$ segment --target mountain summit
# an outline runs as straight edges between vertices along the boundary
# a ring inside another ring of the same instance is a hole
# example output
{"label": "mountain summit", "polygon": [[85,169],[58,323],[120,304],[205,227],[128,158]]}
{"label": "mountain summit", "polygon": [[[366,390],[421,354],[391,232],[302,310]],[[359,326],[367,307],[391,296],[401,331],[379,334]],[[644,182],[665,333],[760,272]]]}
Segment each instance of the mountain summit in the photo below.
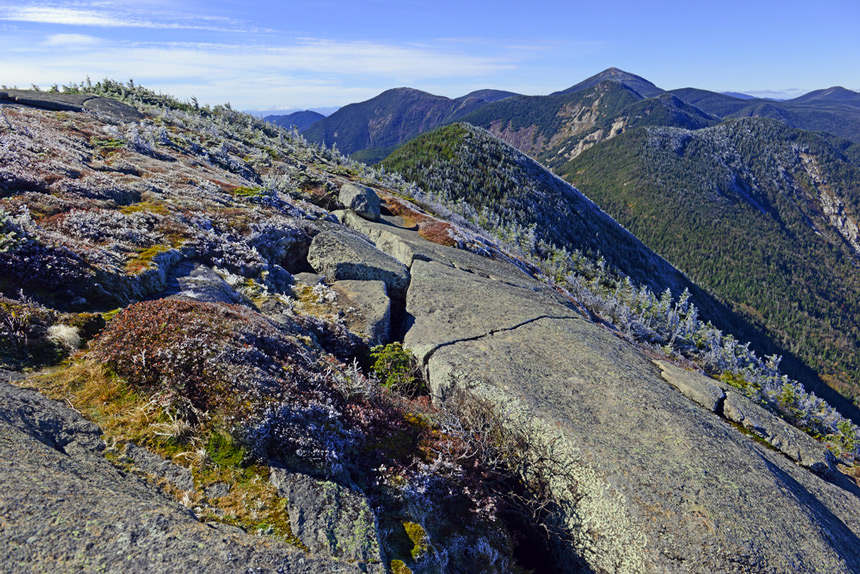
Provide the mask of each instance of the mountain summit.
{"label": "mountain summit", "polygon": [[590,88],[602,82],[607,81],[615,82],[634,90],[642,96],[647,98],[657,96],[665,91],[644,78],[624,71],[614,67],[611,67],[571,87],[561,91],[555,92],[552,95],[570,94]]}

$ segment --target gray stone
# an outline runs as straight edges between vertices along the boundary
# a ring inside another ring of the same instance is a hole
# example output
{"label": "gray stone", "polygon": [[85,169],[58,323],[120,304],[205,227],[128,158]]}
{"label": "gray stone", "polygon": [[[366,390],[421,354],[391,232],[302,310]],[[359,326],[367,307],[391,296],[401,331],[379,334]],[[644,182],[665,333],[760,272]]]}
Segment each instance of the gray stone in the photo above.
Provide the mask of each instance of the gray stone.
{"label": "gray stone", "polygon": [[359,565],[368,572],[384,574],[386,569],[383,563],[376,519],[366,497],[362,493],[332,482],[313,478],[307,475],[276,468],[272,470],[270,481],[278,489],[278,495],[287,499],[291,530],[313,553],[328,555]]}
{"label": "gray stone", "polygon": [[339,201],[346,207],[362,217],[366,219],[376,221],[380,219],[380,199],[374,190],[366,186],[352,183],[347,183],[340,188]]}
{"label": "gray stone", "polygon": [[409,271],[403,264],[378,249],[366,239],[354,234],[330,228],[319,233],[312,241],[308,255],[308,261],[315,271],[325,276],[329,281],[352,280],[379,280],[384,282],[392,295],[400,297],[404,294],[409,283]]}
{"label": "gray stone", "polygon": [[146,474],[165,479],[174,486],[182,490],[189,491],[194,491],[194,483],[192,474],[190,470],[166,460],[160,456],[132,443],[126,443],[124,454],[134,465],[140,471]]}
{"label": "gray stone", "polygon": [[32,391],[0,383],[0,558],[0,573],[39,572],[90,572],[158,574],[186,574],[190,572],[232,573],[319,573],[360,574],[360,566],[328,557],[314,556],[278,540],[244,534],[234,529],[221,529],[199,522],[189,510],[165,497],[160,489],[133,475],[119,472],[102,456],[101,430],[61,403],[54,402]]}
{"label": "gray stone", "polygon": [[504,283],[433,261],[415,260],[412,266],[413,283],[419,277],[419,288],[414,290],[410,287],[407,297],[407,313],[415,318],[406,335],[405,343],[423,364],[437,349],[461,342],[480,338],[492,333],[515,329],[543,318],[572,318],[578,316],[576,312],[557,303],[540,283],[519,278],[520,285]]}
{"label": "gray stone", "polygon": [[686,370],[665,361],[653,361],[661,370],[662,377],[689,399],[712,412],[718,412],[722,407],[722,403],[726,395],[722,388],[713,382],[713,380],[704,375]]}
{"label": "gray stone", "polygon": [[338,295],[337,304],[343,311],[343,320],[351,331],[364,335],[368,338],[370,345],[378,345],[390,342],[391,330],[391,302],[387,294],[385,283],[381,281],[366,281],[345,280],[334,282],[331,287]]}
{"label": "gray stone", "polygon": [[25,378],[25,376],[23,372],[4,369],[0,369],[0,382],[13,383],[21,380]]}
{"label": "gray stone", "polygon": [[778,450],[793,460],[815,472],[832,476],[836,473],[835,458],[826,447],[808,435],[736,392],[727,391],[722,413],[726,418],[741,425],[762,438]]}
{"label": "gray stone", "polygon": [[549,291],[546,286],[536,281],[521,269],[512,265],[513,261],[504,261],[479,255],[432,242],[420,236],[412,229],[404,227],[401,218],[386,216],[379,222],[371,222],[358,217],[348,212],[344,217],[344,224],[370,238],[379,248],[397,259],[408,267],[412,266],[414,260],[431,261],[483,277],[527,288],[534,288]]}
{"label": "gray stone", "polygon": [[146,116],[133,107],[110,98],[95,97],[84,101],[83,108],[87,111],[100,113],[109,115],[115,118],[126,122],[139,121]]}
{"label": "gray stone", "polygon": [[[470,255],[439,247],[427,247],[414,233],[393,227],[383,230],[423,258],[412,257],[411,280],[405,307],[410,320],[404,342],[421,360],[438,401],[464,396],[479,399],[493,412],[493,420],[527,439],[526,461],[549,476],[549,492],[558,507],[556,517],[569,528],[569,543],[557,539],[554,547],[562,571],[651,572],[860,572],[860,504],[857,487],[839,476],[829,481],[756,442],[670,387],[646,355],[606,330],[581,318],[555,296],[515,268],[499,262],[472,265]],[[708,406],[715,391],[706,387],[700,400]],[[387,243],[374,237],[381,248]]]}

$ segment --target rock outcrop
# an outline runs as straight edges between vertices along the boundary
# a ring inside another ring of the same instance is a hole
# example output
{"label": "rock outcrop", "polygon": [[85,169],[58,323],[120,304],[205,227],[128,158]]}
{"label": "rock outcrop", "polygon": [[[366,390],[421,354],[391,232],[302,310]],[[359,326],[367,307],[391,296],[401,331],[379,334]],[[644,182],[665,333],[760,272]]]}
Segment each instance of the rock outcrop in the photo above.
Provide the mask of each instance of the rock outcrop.
{"label": "rock outcrop", "polygon": [[100,429],[67,407],[35,392],[0,383],[0,461],[0,511],[0,572],[10,573],[54,571],[166,573],[208,572],[315,573],[321,572],[362,573],[357,565],[329,558],[314,556],[274,539],[264,541],[233,528],[211,526],[198,521],[191,511],[165,497],[161,490],[131,475],[120,472],[104,458]]}
{"label": "rock outcrop", "polygon": [[86,111],[101,113],[114,117],[123,121],[131,121],[140,120],[145,116],[136,109],[113,99],[83,94],[69,94],[45,92],[32,90],[1,90],[0,95],[0,103],[11,103],[50,110],[80,112]]}
{"label": "rock outcrop", "polygon": [[409,282],[409,273],[407,268],[394,258],[382,252],[366,239],[360,236],[331,227],[329,227],[314,237],[308,255],[308,261],[317,273],[321,274],[331,281],[348,280],[381,280],[394,296],[402,296]]}
{"label": "rock outcrop", "polygon": [[860,572],[860,504],[856,486],[838,475],[829,481],[741,433],[715,413],[724,391],[703,386],[683,394],[667,384],[658,368],[641,352],[606,329],[585,320],[565,300],[512,265],[429,243],[391,219],[378,224],[346,215],[345,220],[371,237],[376,244],[410,266],[405,343],[421,360],[438,401],[461,391],[493,406],[509,429],[532,438],[541,457],[530,462],[547,470],[550,494],[559,507],[571,541],[555,546],[559,562],[572,571],[619,572]]}
{"label": "rock outcrop", "polygon": [[391,337],[391,301],[388,296],[385,283],[381,281],[366,281],[344,280],[334,282],[332,288],[338,295],[338,301],[340,308],[345,309],[343,319],[351,331],[366,335],[371,346],[388,343]]}
{"label": "rock outcrop", "polygon": [[663,378],[688,398],[703,407],[722,416],[728,420],[741,426],[762,439],[794,461],[818,473],[832,477],[836,475],[836,462],[833,456],[825,446],[743,396],[736,390],[732,390],[724,383],[716,381],[696,372],[687,371],[664,361],[654,361],[661,370]]}

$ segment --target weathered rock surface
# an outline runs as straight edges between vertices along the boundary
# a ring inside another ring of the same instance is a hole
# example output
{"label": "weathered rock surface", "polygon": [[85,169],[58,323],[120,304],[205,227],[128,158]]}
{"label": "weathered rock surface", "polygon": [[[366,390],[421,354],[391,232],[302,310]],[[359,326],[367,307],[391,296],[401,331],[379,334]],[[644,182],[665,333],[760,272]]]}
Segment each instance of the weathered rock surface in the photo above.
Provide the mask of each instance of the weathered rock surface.
{"label": "weathered rock surface", "polygon": [[375,247],[372,243],[358,235],[328,227],[313,238],[308,255],[308,261],[315,271],[327,277],[330,281],[351,280],[378,280],[383,281],[393,296],[402,296],[409,283],[409,271],[403,264]]}
{"label": "weathered rock surface", "polygon": [[278,490],[278,495],[287,499],[291,530],[312,552],[331,556],[357,564],[368,572],[383,574],[387,571],[383,564],[376,520],[367,499],[363,494],[330,481],[316,479],[304,474],[289,472],[283,469],[273,469],[270,481]]}
{"label": "weathered rock surface", "polygon": [[348,183],[341,187],[339,197],[339,201],[346,207],[362,217],[371,220],[376,221],[380,219],[380,199],[374,190],[366,186],[352,183]]}
{"label": "weathered rock surface", "polygon": [[338,305],[345,310],[343,318],[350,330],[364,335],[368,337],[370,345],[384,344],[390,341],[391,331],[391,302],[387,294],[385,283],[381,281],[364,281],[345,280],[334,282],[331,287],[338,295]]}
{"label": "weathered rock surface", "polygon": [[700,389],[705,410],[669,386],[648,357],[606,330],[579,317],[551,291],[504,262],[485,260],[472,264],[475,256],[422,241],[413,232],[382,223],[353,223],[385,249],[410,262],[411,280],[406,301],[408,318],[405,344],[422,360],[435,394],[445,397],[457,389],[485,400],[500,412],[505,425],[530,437],[545,458],[533,461],[550,471],[550,490],[574,542],[556,548],[562,566],[572,573],[582,567],[599,572],[860,572],[860,501],[855,485],[836,476],[831,483],[744,435],[710,410],[714,389]]}
{"label": "weathered rock surface", "polygon": [[124,121],[136,121],[145,117],[139,111],[132,107],[112,99],[86,94],[68,94],[44,92],[32,90],[2,90],[0,94],[0,103],[7,102],[50,110],[80,112],[87,110],[107,114]]}
{"label": "weathered rock surface", "polygon": [[550,291],[546,286],[536,281],[526,273],[506,262],[437,244],[421,237],[412,229],[404,228],[402,218],[385,216],[380,222],[371,222],[358,217],[346,211],[343,215],[343,222],[351,228],[362,233],[371,239],[377,247],[397,259],[409,268],[415,260],[432,261],[482,277],[494,279],[500,282],[532,289]]}
{"label": "weathered rock surface", "polygon": [[832,454],[820,443],[736,392],[727,391],[723,411],[726,418],[741,425],[762,438],[778,450],[801,465],[821,474],[832,475],[836,472],[835,466],[836,462]]}
{"label": "weathered rock surface", "polygon": [[229,528],[213,527],[199,522],[189,510],[167,499],[157,489],[138,478],[120,473],[104,457],[100,429],[67,407],[31,391],[0,383],[0,540],[0,573],[58,572],[165,573],[211,572],[316,573],[321,572],[360,573],[359,566],[329,558],[315,557],[279,541],[246,535]]}
{"label": "weathered rock surface", "polygon": [[703,375],[691,372],[664,361],[653,361],[661,370],[661,374],[666,381],[677,389],[685,396],[696,403],[712,412],[719,412],[722,408],[722,403],[726,396],[724,390],[711,379]]}

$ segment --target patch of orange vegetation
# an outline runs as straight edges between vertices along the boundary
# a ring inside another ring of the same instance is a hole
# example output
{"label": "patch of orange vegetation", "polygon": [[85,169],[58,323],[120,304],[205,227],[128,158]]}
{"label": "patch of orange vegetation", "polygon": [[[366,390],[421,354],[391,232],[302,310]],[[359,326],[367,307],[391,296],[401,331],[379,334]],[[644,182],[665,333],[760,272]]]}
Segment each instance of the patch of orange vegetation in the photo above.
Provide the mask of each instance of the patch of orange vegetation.
{"label": "patch of orange vegetation", "polygon": [[449,223],[418,211],[406,202],[394,196],[385,194],[380,196],[388,211],[392,214],[401,217],[407,225],[417,226],[419,235],[432,242],[447,246],[457,246],[449,231],[454,227]]}

